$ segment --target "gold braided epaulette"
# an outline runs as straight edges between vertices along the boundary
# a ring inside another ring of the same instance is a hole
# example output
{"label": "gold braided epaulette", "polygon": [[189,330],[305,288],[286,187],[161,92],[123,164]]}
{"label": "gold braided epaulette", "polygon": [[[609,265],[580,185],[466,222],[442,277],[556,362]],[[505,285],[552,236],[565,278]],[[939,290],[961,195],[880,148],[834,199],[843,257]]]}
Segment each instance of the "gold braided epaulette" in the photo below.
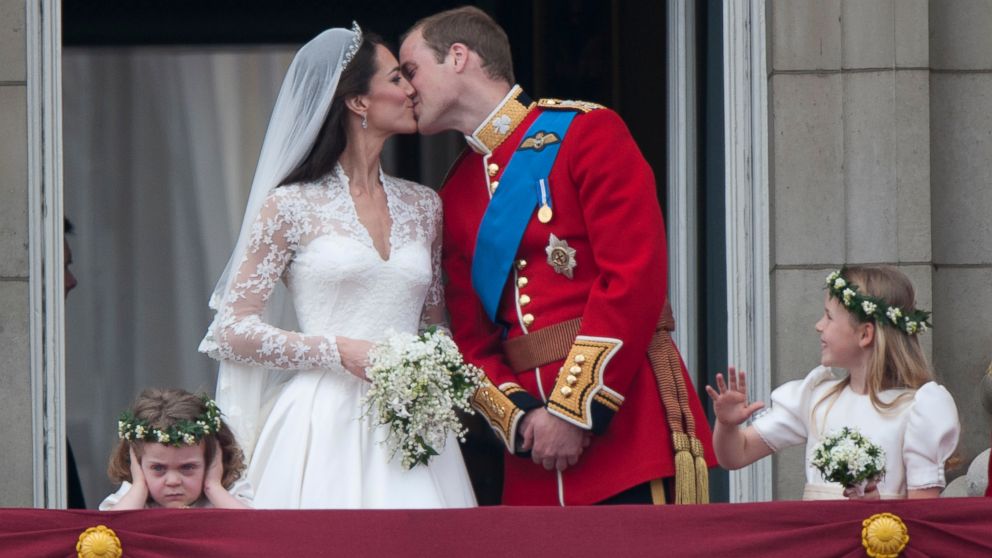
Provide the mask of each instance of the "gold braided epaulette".
{"label": "gold braided epaulette", "polygon": [[586,101],[576,100],[566,100],[551,98],[543,98],[538,101],[538,106],[544,108],[550,109],[571,110],[578,110],[584,113],[590,112],[594,110],[606,108],[605,106],[599,104]]}

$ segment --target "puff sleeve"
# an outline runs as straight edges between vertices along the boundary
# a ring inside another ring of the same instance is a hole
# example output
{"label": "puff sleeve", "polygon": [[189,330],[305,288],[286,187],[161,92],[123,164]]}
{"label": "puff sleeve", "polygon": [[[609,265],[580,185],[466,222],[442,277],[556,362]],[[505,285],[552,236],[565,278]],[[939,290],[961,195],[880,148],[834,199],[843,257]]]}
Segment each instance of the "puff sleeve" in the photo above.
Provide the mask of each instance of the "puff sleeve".
{"label": "puff sleeve", "polygon": [[752,425],[769,448],[775,451],[803,443],[807,440],[811,408],[814,403],[813,398],[814,389],[823,382],[833,378],[831,370],[823,366],[819,366],[810,372],[804,379],[787,382],[773,391],[771,395],[771,404],[769,409],[754,419]]}
{"label": "puff sleeve", "polygon": [[934,382],[929,382],[917,390],[905,431],[903,447],[903,458],[906,471],[906,484],[908,490],[936,487],[944,487],[946,483],[944,468],[945,461],[952,455],[958,444],[960,432],[960,425],[956,406],[952,397],[946,389]]}
{"label": "puff sleeve", "polygon": [[98,509],[100,511],[111,511],[130,490],[132,486],[130,482],[124,480],[116,492],[108,496],[99,504]]}

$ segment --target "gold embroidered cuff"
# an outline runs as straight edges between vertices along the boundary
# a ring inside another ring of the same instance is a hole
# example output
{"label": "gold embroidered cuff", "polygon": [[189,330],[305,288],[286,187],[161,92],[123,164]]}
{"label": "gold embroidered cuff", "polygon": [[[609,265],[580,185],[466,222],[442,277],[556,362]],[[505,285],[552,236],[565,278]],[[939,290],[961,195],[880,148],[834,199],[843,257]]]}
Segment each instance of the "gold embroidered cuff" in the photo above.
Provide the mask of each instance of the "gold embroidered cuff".
{"label": "gold embroidered cuff", "polygon": [[602,430],[594,428],[593,411],[593,402],[597,403],[609,411],[616,412],[623,401],[623,397],[603,384],[603,375],[610,360],[623,344],[619,339],[598,337],[578,336],[565,360],[547,404],[548,411],[562,419],[588,430]]}
{"label": "gold embroidered cuff", "polygon": [[497,387],[487,380],[485,384],[476,391],[472,398],[472,405],[487,421],[504,443],[509,453],[515,453],[517,427],[520,420],[527,411],[541,405],[538,401],[520,386],[513,383],[506,383]]}

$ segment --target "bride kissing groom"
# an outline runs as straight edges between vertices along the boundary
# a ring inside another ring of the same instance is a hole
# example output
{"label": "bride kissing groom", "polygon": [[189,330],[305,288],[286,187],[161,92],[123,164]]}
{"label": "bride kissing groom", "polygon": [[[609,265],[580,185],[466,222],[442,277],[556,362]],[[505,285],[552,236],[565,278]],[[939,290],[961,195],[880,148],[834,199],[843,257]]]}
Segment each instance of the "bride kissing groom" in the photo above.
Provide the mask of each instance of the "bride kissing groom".
{"label": "bride kissing groom", "polygon": [[[666,299],[666,239],[653,176],[621,119],[611,110],[586,102],[530,99],[515,82],[506,34],[487,14],[472,7],[432,15],[414,25],[402,41],[399,62],[377,37],[357,28],[327,30],[299,50],[287,74],[269,122],[237,244],[210,300],[216,314],[199,349],[221,362],[216,398],[249,459],[248,473],[258,508],[467,507],[476,503],[454,436],[428,465],[406,470],[382,445],[387,430],[363,413],[369,350],[391,329],[407,333],[448,324],[466,360],[483,369],[488,378],[472,401],[507,446],[503,504],[552,505],[707,501],[706,468],[715,464],[706,418],[669,333],[674,326]],[[464,133],[469,149],[456,161],[439,195],[424,186],[384,174],[379,159],[385,139],[396,133],[433,133],[450,129]],[[280,327],[277,319],[291,305],[300,327]]]}

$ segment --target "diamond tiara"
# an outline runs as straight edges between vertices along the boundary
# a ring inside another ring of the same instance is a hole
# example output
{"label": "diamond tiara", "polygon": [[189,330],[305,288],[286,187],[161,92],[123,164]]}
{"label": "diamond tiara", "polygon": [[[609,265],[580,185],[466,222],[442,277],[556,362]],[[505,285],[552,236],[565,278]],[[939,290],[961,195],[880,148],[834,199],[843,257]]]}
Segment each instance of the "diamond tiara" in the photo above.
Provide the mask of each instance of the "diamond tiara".
{"label": "diamond tiara", "polygon": [[355,34],[344,55],[342,67],[342,71],[348,65],[357,53],[363,41],[363,34],[361,29],[357,22],[353,21],[351,31]]}

